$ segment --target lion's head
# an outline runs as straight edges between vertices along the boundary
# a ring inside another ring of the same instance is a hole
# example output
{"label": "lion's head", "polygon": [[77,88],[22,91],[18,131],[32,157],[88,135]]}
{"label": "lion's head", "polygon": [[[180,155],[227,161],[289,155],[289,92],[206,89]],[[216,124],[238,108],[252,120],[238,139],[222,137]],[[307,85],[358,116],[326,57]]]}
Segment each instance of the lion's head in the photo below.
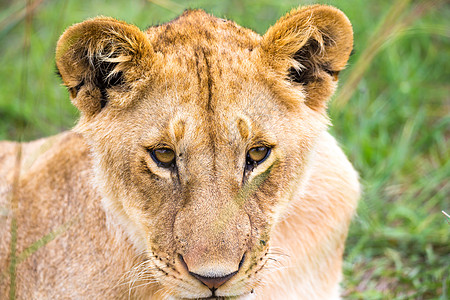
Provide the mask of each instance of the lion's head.
{"label": "lion's head", "polygon": [[126,232],[138,251],[143,253],[145,263],[141,266],[148,281],[155,282],[171,295],[181,298],[194,298],[236,296],[250,293],[266,270],[273,226],[283,214],[294,188],[301,183],[317,138],[326,128],[328,121],[325,113],[326,103],[336,87],[338,73],[344,68],[352,48],[352,28],[347,18],[337,9],[326,6],[310,6],[293,11],[281,19],[262,36],[228,21],[215,18],[200,10],[188,11],[172,22],[150,28],[143,32],[134,26],[109,18],[99,17],[72,26],[60,38],[56,52],[57,66],[74,104],[82,114],[76,130],[83,134],[90,146],[95,166],[96,185],[103,195],[105,208]]}

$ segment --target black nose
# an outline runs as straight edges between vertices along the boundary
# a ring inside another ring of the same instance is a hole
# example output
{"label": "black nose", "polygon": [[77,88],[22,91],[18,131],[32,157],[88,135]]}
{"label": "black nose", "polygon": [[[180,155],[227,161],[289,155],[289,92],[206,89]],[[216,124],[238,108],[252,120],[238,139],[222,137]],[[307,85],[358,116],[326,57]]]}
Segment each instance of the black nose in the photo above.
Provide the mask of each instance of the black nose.
{"label": "black nose", "polygon": [[237,273],[239,271],[236,271],[221,277],[207,277],[203,276],[190,272],[189,273],[200,281],[204,284],[210,289],[216,289],[222,285]]}

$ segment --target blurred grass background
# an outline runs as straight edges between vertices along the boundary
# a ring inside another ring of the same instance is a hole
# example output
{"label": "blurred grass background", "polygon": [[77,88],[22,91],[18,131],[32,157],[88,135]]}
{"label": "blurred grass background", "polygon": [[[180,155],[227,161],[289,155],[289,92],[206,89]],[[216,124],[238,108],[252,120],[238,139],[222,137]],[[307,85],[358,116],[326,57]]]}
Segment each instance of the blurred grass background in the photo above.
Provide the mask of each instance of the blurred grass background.
{"label": "blurred grass background", "polygon": [[[345,299],[449,299],[449,272],[450,254],[449,237],[450,221],[441,211],[450,212],[450,153],[449,149],[450,123],[450,4],[446,1],[343,0],[339,1],[313,1],[333,5],[344,11],[353,23],[355,36],[355,53],[351,58],[347,69],[342,73],[338,92],[330,106],[329,112],[334,125],[331,129],[360,173],[364,191],[357,215],[351,227],[346,250],[343,289]],[[112,16],[134,24],[144,29],[148,26],[168,21],[186,9],[200,7],[217,16],[231,19],[262,34],[280,17],[294,7],[313,3],[312,1],[272,0],[189,1],[173,0],[116,0],[90,1],[68,0],[0,0],[0,139],[28,140],[54,134],[72,127],[77,120],[77,111],[70,103],[68,95],[55,74],[54,51],[58,37],[69,25],[97,15]]]}

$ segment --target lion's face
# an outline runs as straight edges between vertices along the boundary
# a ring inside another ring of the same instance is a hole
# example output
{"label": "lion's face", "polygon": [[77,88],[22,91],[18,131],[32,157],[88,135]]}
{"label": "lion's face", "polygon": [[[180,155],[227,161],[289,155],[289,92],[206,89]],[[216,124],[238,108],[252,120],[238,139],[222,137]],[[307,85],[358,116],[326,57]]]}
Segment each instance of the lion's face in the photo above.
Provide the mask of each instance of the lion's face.
{"label": "lion's face", "polygon": [[[263,38],[230,22],[216,19],[199,11],[188,12],[174,22],[150,29],[144,34],[132,26],[110,19],[95,19],[74,26],[60,39],[57,52],[57,64],[74,102],[83,113],[78,128],[90,143],[96,168],[97,185],[104,196],[105,208],[127,232],[138,250],[143,252],[144,263],[140,264],[142,280],[155,281],[166,292],[178,298],[204,298],[214,296],[238,296],[251,293],[270,263],[270,239],[272,230],[288,202],[293,186],[300,183],[316,138],[325,127],[324,102],[334,88],[334,76],[329,72],[338,72],[345,63],[327,58],[327,70],[318,70],[325,65],[310,56],[338,46],[329,44],[315,36],[280,37],[290,18],[297,24],[305,21],[299,10],[271,28]],[[305,79],[290,76],[301,61],[295,57],[306,47],[319,47],[305,52],[301,59],[309,59],[312,70],[303,70]],[[285,57],[276,58],[280,49],[271,49],[276,41],[287,47]],[[99,42],[81,40],[87,36],[95,36]],[[288,44],[300,38],[297,48]],[[324,88],[317,92],[319,83]]]}

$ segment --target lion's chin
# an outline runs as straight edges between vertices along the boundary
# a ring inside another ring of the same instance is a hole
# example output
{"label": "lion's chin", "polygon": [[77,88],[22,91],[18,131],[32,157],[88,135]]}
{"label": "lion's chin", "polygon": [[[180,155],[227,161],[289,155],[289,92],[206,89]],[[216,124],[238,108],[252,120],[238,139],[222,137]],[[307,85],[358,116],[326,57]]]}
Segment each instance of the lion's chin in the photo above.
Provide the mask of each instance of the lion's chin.
{"label": "lion's chin", "polygon": [[180,298],[172,296],[168,298],[170,299],[168,300],[190,300],[194,299],[199,300],[250,300],[255,299],[254,294],[255,293],[246,293],[248,294],[244,294],[235,296],[215,296],[203,298],[194,297],[192,298]]}
{"label": "lion's chin", "polygon": [[245,295],[232,296],[224,297],[217,297],[199,298],[168,298],[171,300],[190,300],[194,299],[201,300],[249,300],[254,299],[253,295],[249,294],[245,294]]}

